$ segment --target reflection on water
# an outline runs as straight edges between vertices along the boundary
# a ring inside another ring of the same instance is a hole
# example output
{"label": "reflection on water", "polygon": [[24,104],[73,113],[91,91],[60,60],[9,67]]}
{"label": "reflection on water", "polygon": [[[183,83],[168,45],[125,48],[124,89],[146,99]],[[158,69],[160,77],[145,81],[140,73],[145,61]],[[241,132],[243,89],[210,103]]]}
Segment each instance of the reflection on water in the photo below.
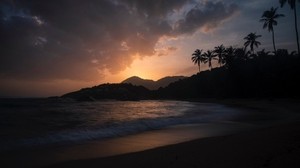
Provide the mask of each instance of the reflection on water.
{"label": "reflection on water", "polygon": [[[115,101],[113,102],[97,102],[90,104],[88,103],[82,104],[81,109],[78,109],[82,115],[85,115],[87,121],[91,121],[91,123],[96,125],[106,123],[114,123],[127,122],[135,120],[160,118],[165,117],[173,117],[183,115],[185,111],[194,106],[188,103],[182,103],[184,102],[179,103],[174,101],[143,101],[127,102]],[[86,107],[90,107],[93,106],[95,107],[91,109],[85,111]]]}

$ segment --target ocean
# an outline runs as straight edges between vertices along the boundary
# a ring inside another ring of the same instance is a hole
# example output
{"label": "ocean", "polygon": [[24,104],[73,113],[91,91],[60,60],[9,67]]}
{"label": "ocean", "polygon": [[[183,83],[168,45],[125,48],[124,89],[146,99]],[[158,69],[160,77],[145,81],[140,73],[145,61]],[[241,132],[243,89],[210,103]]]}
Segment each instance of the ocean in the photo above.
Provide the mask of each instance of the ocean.
{"label": "ocean", "polygon": [[12,150],[50,145],[65,144],[74,144],[92,140],[104,139],[124,136],[138,133],[146,131],[160,129],[176,125],[181,125],[207,123],[228,121],[239,115],[239,110],[224,105],[209,103],[205,103],[182,101],[154,100],[136,101],[105,101],[83,102],[78,102],[65,99],[0,99],[0,152]]}

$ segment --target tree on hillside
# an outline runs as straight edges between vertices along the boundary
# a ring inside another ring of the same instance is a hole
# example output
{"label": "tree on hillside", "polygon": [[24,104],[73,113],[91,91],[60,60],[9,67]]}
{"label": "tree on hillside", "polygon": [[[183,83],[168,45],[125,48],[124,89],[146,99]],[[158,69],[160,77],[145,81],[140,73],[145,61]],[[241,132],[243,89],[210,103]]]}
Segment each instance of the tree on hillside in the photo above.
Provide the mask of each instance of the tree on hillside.
{"label": "tree on hillside", "polygon": [[[297,17],[296,4],[296,0],[279,0],[279,1],[281,5],[282,8],[286,3],[287,2],[290,6],[291,8],[294,12],[294,16],[295,28],[296,33],[297,45],[298,53],[299,57],[300,55],[299,39],[298,32],[297,21]],[[300,0],[297,1],[300,2]]]}
{"label": "tree on hillside", "polygon": [[218,62],[221,67],[221,64],[224,64],[224,59],[225,51],[225,47],[223,45],[222,43],[222,45],[215,47],[214,52],[218,58]]}
{"label": "tree on hillside", "polygon": [[283,14],[277,14],[277,9],[279,8],[275,8],[271,7],[271,9],[269,10],[264,11],[262,16],[260,20],[262,23],[263,21],[263,29],[268,28],[268,31],[271,32],[272,32],[272,37],[274,52],[276,53],[275,41],[274,36],[274,30],[273,26],[276,26],[277,24],[276,18],[277,19],[281,17],[285,17],[284,16]]}
{"label": "tree on hillside", "polygon": [[197,64],[199,68],[199,74],[201,70],[200,67],[201,62],[205,61],[204,60],[202,54],[202,50],[196,49],[192,55],[192,59],[191,57],[192,62],[194,62],[194,64]]}
{"label": "tree on hillside", "polygon": [[216,56],[214,52],[215,51],[208,50],[203,54],[204,60],[203,62],[206,63],[208,63],[208,65],[211,71],[212,67],[212,60],[215,59],[215,55]]}
{"label": "tree on hillside", "polygon": [[249,57],[249,52],[245,52],[247,51],[243,48],[236,48],[234,51],[234,57],[235,55],[236,59],[246,61]]}
{"label": "tree on hillside", "polygon": [[234,49],[231,45],[229,48],[228,46],[225,50],[224,54],[224,58],[223,60],[226,68],[229,68],[233,62],[235,57],[235,47]]}
{"label": "tree on hillside", "polygon": [[251,33],[249,34],[245,37],[243,38],[247,41],[244,43],[245,49],[249,46],[250,46],[250,51],[251,49],[252,54],[254,54],[254,46],[259,47],[257,46],[262,44],[258,41],[255,40],[260,37],[262,36],[260,35],[256,35],[256,33]]}

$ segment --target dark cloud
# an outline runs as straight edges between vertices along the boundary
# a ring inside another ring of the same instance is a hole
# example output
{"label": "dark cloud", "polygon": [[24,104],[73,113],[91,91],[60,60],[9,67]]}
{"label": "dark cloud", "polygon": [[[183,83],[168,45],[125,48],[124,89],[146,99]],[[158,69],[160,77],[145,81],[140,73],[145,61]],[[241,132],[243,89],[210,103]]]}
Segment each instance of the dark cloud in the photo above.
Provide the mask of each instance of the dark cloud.
{"label": "dark cloud", "polygon": [[122,1],[125,2],[129,7],[132,11],[136,11],[141,15],[143,15],[147,17],[153,17],[157,19],[157,18],[164,19],[166,15],[170,12],[172,12],[175,10],[180,10],[186,3],[191,2],[193,1],[191,0],[157,0],[153,1],[145,0],[126,0]]}
{"label": "dark cloud", "polygon": [[[4,1],[0,2],[0,50],[1,54],[0,61],[0,74],[1,78],[40,79],[65,79],[89,81],[93,79],[97,76],[101,76],[105,69],[112,73],[116,73],[124,69],[130,65],[135,57],[131,56],[137,54],[141,56],[152,56],[155,52],[154,48],[161,36],[176,36],[188,33],[192,33],[205,26],[210,27],[217,27],[221,22],[230,17],[238,10],[235,4],[227,5],[222,2],[213,3],[209,2],[196,4],[193,0],[158,0],[154,1],[144,0],[91,0],[87,1],[83,0],[51,0],[47,1],[29,0],[20,0],[18,1]],[[179,11],[188,4],[193,4],[196,6],[185,13],[184,19],[177,20],[175,28],[170,22],[169,17],[171,14]]]}
{"label": "dark cloud", "polygon": [[215,28],[221,23],[225,20],[229,18],[238,11],[238,9],[237,5],[233,4],[231,4],[227,5],[220,1],[221,2],[214,3],[209,1],[207,2],[202,3],[202,5],[197,5],[193,8],[186,14],[185,18],[180,20],[176,23],[176,27],[175,30],[179,33],[193,33],[199,29],[199,27],[201,27],[205,29],[205,31]]}

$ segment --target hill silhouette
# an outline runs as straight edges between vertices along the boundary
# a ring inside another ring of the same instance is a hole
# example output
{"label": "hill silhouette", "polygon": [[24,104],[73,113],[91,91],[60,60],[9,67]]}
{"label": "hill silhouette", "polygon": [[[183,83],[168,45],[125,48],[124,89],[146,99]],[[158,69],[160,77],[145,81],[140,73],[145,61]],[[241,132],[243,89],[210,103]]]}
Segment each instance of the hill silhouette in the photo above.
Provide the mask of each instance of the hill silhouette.
{"label": "hill silhouette", "polygon": [[[165,87],[161,87],[156,90],[150,90],[143,86],[136,86],[156,83],[161,84],[165,84],[175,78],[164,78],[158,81],[146,80],[136,77],[132,77],[119,84],[104,84],[90,88],[81,89],[81,90],[63,95],[62,97],[72,98],[76,100],[101,100],[106,99],[129,100],[156,99],[186,99],[209,98],[299,98],[300,92],[300,60],[298,56],[293,53],[289,54],[286,50],[278,50],[275,55],[262,51],[257,54],[251,54],[243,52],[241,55],[240,49],[236,49],[236,53],[227,57],[223,66],[211,70],[203,71],[195,75],[174,82]],[[130,82],[135,84],[127,84]]]}
{"label": "hill silhouette", "polygon": [[84,88],[78,91],[68,93],[62,96],[64,98],[71,98],[80,101],[86,101],[103,100],[107,99],[122,100],[134,100],[149,99],[150,97],[150,91],[144,87],[142,86],[134,86],[131,84],[122,83],[120,84],[103,84],[89,88]]}
{"label": "hill silhouette", "polygon": [[169,85],[169,84],[180,80],[185,78],[187,77],[181,76],[170,76],[162,78],[156,81],[148,79],[143,79],[137,76],[133,76],[133,77],[128,78],[120,83],[129,83],[133,85],[139,86],[143,86],[148,89],[151,90],[156,90],[160,88],[161,87],[165,87]]}

